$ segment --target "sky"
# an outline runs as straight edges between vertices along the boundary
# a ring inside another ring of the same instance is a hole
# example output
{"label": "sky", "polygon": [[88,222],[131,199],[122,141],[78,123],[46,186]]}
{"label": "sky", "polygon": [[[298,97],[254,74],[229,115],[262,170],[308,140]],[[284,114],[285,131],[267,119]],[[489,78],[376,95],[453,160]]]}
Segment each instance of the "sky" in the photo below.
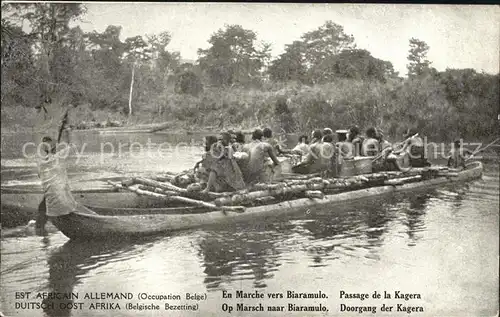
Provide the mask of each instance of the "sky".
{"label": "sky", "polygon": [[167,49],[174,51],[179,51],[183,59],[197,59],[197,49],[209,47],[208,40],[211,35],[226,24],[238,24],[257,33],[257,40],[272,43],[272,54],[274,58],[284,51],[285,45],[299,39],[303,33],[314,30],[329,20],[343,26],[346,33],[354,36],[357,47],[369,50],[374,57],[390,61],[401,75],[405,75],[410,38],[414,37],[424,41],[430,46],[428,57],[434,67],[440,71],[450,68],[472,68],[494,74],[499,73],[500,7],[488,5],[430,5],[408,4],[340,4],[270,3],[86,3],[88,11],[79,24],[84,31],[104,31],[107,25],[122,25],[122,40],[130,36],[152,34],[168,31],[173,37]]}

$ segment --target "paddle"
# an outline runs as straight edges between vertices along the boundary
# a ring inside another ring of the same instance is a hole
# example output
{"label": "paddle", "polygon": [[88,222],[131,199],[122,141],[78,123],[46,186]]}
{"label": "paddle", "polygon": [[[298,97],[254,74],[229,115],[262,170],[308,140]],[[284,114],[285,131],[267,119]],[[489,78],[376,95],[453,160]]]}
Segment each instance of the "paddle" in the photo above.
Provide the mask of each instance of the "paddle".
{"label": "paddle", "polygon": [[69,111],[67,108],[64,114],[62,119],[61,120],[61,124],[58,131],[57,143],[60,143],[64,129],[67,123]]}
{"label": "paddle", "polygon": [[[419,133],[416,134],[409,137],[403,141],[399,142],[394,145],[394,149],[390,149],[394,152],[397,151],[396,148],[402,145],[408,141],[410,139],[419,135]],[[382,152],[373,158],[372,161],[373,162],[381,158],[386,152],[387,151],[382,150]]]}
{"label": "paddle", "polygon": [[473,152],[469,157],[464,160],[465,162],[472,158],[473,158],[473,156],[480,152],[484,151],[484,150],[493,145],[499,140],[500,140],[500,138],[499,138],[495,139],[495,140],[484,147]]}

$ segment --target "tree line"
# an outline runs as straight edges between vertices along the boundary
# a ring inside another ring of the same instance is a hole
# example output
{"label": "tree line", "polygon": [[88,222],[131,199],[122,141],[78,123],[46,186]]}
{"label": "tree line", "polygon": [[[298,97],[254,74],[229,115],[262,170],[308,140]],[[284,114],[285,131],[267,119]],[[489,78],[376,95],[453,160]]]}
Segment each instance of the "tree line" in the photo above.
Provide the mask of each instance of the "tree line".
{"label": "tree line", "polygon": [[328,21],[316,29],[304,33],[298,40],[286,45],[283,53],[275,58],[271,58],[271,44],[259,41],[256,33],[239,25],[227,25],[210,36],[208,49],[198,49],[198,59],[194,64],[183,63],[179,53],[168,49],[172,35],[166,30],[144,36],[138,35],[121,40],[121,26],[110,25],[102,32],[83,32],[79,26],[69,27],[85,15],[87,9],[81,4],[33,3],[29,4],[3,3],[1,25],[2,38],[1,49],[2,76],[1,101],[4,107],[35,107],[47,102],[64,104],[87,105],[92,111],[99,110],[121,114],[123,118],[137,117],[139,121],[172,120],[199,126],[211,125],[221,128],[233,125],[248,126],[271,123],[287,132],[298,132],[324,126],[339,128],[354,124],[364,127],[375,124],[394,136],[410,124],[426,131],[427,135],[444,139],[458,136],[482,138],[498,133],[498,75],[479,73],[472,69],[448,69],[442,72],[437,71],[426,57],[430,47],[420,39],[409,39],[407,78],[400,77],[390,62],[376,58],[368,51],[357,47],[353,36],[346,33],[341,25]]}

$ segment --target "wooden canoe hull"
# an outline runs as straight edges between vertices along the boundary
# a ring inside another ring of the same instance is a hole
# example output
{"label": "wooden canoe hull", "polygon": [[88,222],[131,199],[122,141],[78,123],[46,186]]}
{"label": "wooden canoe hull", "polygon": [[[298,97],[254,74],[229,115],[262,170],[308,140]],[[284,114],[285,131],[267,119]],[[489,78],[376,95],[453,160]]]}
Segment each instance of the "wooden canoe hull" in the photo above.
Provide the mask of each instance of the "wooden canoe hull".
{"label": "wooden canoe hull", "polygon": [[[73,192],[76,201],[84,205],[111,207],[122,208],[149,208],[164,207],[166,201],[149,197],[138,196],[137,194],[129,192],[116,192],[110,191],[108,192],[95,193],[89,192]],[[40,203],[43,198],[43,193],[39,191],[34,192],[14,193],[11,192],[1,193],[1,202],[2,208],[11,208],[30,209],[37,210]]]}
{"label": "wooden canoe hull", "polygon": [[[165,200],[157,199],[150,197],[143,197],[130,192],[120,192],[103,182],[99,182],[95,184],[76,184],[76,188],[72,191],[77,202],[83,205],[122,208],[153,208],[166,207]],[[2,210],[22,210],[29,213],[36,212],[40,203],[43,198],[43,193],[41,189],[30,190],[2,188],[1,194],[1,204]],[[279,157],[280,162],[280,166],[274,170],[274,177],[278,179],[284,174],[291,173],[291,167],[290,159],[285,157]]]}
{"label": "wooden canoe hull", "polygon": [[155,213],[155,209],[145,210],[145,214],[139,215],[117,216],[106,216],[95,213],[75,212],[63,216],[53,217],[49,220],[70,239],[97,239],[107,236],[114,236],[129,237],[158,234],[222,223],[241,221],[279,215],[292,212],[298,209],[321,205],[332,204],[357,200],[364,198],[399,192],[422,189],[457,181],[467,181],[481,177],[483,169],[481,162],[475,162],[471,167],[451,177],[439,177],[434,179],[413,183],[391,186],[381,186],[329,195],[325,195],[324,199],[312,198],[305,198],[282,202],[274,204],[248,208],[243,213],[233,212],[213,211],[201,213],[175,214]]}
{"label": "wooden canoe hull", "polygon": [[[14,192],[10,191],[0,193],[2,228],[9,228],[27,224],[29,220],[36,219],[38,211],[38,207],[43,198],[43,193],[39,191],[23,192]],[[166,207],[167,203],[163,200],[149,197],[138,196],[137,194],[129,192],[115,192],[110,190],[106,192],[73,192],[76,201],[85,206],[92,206],[107,207],[111,209],[121,208],[126,209],[139,209],[143,210],[149,208],[159,208]]]}

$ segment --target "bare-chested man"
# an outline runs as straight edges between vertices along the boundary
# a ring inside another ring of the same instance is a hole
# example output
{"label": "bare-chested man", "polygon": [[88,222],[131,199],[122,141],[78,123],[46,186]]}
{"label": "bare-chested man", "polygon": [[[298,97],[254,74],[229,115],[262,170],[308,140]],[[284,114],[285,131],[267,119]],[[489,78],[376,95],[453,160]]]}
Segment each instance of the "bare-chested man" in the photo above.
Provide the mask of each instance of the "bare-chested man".
{"label": "bare-chested man", "polygon": [[247,185],[262,182],[270,182],[269,175],[266,169],[269,165],[269,157],[272,161],[274,166],[280,165],[272,146],[266,142],[262,142],[263,132],[261,129],[256,129],[252,135],[252,141],[243,147],[243,151],[249,155],[248,161],[242,169],[245,181]]}
{"label": "bare-chested man", "polygon": [[233,157],[232,148],[230,144],[231,136],[228,132],[222,132],[220,138],[220,140],[216,143],[207,156],[213,156],[210,158],[204,158],[208,165],[207,169],[209,174],[206,188],[202,191],[206,192],[211,191],[221,192],[226,191],[232,191],[244,189],[245,185],[242,173],[236,161]]}
{"label": "bare-chested man", "polygon": [[309,152],[301,163],[293,167],[293,172],[303,174],[307,174],[321,172],[329,170],[332,168],[332,160],[335,154],[335,147],[333,144],[333,135],[327,134],[322,140],[313,144],[310,148]]}

